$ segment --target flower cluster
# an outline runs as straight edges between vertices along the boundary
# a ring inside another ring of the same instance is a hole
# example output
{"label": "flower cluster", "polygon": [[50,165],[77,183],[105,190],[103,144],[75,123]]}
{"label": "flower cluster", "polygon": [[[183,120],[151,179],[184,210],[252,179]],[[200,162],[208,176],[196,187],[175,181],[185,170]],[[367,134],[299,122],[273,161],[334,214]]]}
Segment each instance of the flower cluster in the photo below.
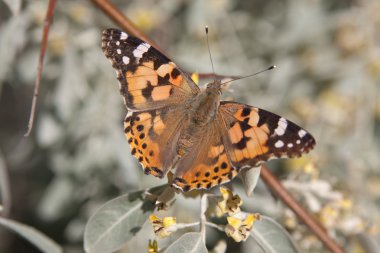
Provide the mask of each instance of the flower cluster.
{"label": "flower cluster", "polygon": [[241,199],[238,195],[234,195],[231,191],[223,187],[220,187],[220,191],[222,195],[217,203],[216,215],[219,217],[225,214],[228,214],[227,221],[228,223],[225,227],[225,232],[228,236],[232,238],[237,242],[245,241],[248,237],[255,221],[261,218],[259,214],[252,214],[246,213],[241,211],[240,207],[243,203]]}
{"label": "flower cluster", "polygon": [[163,238],[169,236],[169,235],[177,230],[176,222],[176,218],[174,217],[165,217],[161,219],[154,215],[150,215],[149,220],[151,221],[153,228],[154,232],[159,238]]}

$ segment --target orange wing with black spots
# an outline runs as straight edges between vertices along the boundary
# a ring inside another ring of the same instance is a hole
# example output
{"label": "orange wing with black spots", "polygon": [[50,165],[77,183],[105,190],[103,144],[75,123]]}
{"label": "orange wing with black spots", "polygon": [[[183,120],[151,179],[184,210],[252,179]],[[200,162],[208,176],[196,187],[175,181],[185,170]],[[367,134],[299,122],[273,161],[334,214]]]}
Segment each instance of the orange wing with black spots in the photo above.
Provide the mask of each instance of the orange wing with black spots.
{"label": "orange wing with black spots", "polygon": [[176,156],[177,155],[175,146],[172,144],[177,142],[183,125],[182,117],[185,117],[179,109],[171,107],[158,110],[151,110],[140,112],[129,112],[125,118],[124,125],[125,135],[131,148],[131,153],[138,159],[144,170],[144,174],[151,174],[157,177],[161,178],[165,176],[167,172],[172,166]]}
{"label": "orange wing with black spots", "polygon": [[197,139],[197,143],[179,162],[176,166],[176,172],[174,176],[173,185],[181,189],[186,192],[187,191],[195,189],[208,189],[214,186],[222,184],[230,181],[237,175],[237,171],[228,158],[227,151],[223,143],[223,139],[220,126],[222,122],[220,117],[217,117],[214,122],[212,122],[210,126],[203,131],[202,137]]}
{"label": "orange wing with black spots", "polygon": [[224,143],[227,149],[232,164],[239,170],[246,167],[254,167],[272,158],[297,157],[304,153],[308,153],[315,145],[315,140],[309,133],[289,120],[267,111],[247,105],[233,102],[224,102],[220,103],[219,111],[224,121],[225,132],[223,135]]}
{"label": "orange wing with black spots", "polygon": [[125,104],[129,110],[136,111],[155,109],[161,108],[170,105],[174,105],[192,97],[199,93],[199,89],[189,76],[185,73],[170,60],[154,48],[147,43],[137,38],[131,36],[117,29],[108,29],[103,32],[102,39],[102,48],[106,56],[111,62],[116,71],[120,86],[120,92],[124,98]]}

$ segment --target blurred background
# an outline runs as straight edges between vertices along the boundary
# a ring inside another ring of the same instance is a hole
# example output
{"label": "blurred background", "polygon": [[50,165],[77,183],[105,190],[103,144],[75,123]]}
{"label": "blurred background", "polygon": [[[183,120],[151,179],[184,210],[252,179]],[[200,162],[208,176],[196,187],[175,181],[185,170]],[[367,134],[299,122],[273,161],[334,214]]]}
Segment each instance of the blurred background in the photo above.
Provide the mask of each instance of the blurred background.
{"label": "blurred background", "polygon": [[[209,25],[210,46],[216,72],[223,75],[249,75],[272,65],[278,65],[276,70],[233,83],[224,95],[225,99],[242,102],[269,110],[292,120],[312,133],[318,144],[310,154],[300,159],[270,162],[268,165],[294,195],[326,228],[332,236],[350,252],[368,252],[372,241],[380,240],[380,43],[380,1],[340,0],[286,0],[250,1],[214,0],[204,1],[147,0],[143,1],[113,1],[137,26],[159,44],[170,57],[188,72],[212,73],[203,26]],[[43,26],[48,1],[27,1],[0,1],[0,177],[1,205],[10,207],[8,217],[36,228],[63,246],[66,252],[82,252],[84,226],[92,213],[103,203],[124,193],[161,184],[167,181],[144,175],[137,162],[130,154],[128,143],[124,138],[122,124],[126,111],[119,93],[115,73],[101,51],[101,30],[117,26],[90,1],[58,1],[50,34],[45,60],[35,127],[30,137],[25,138],[34,85]],[[326,252],[321,244],[303,224],[260,183],[253,197],[246,197],[239,181],[234,179],[235,190],[244,200],[243,210],[269,215],[284,225],[304,252]],[[39,252],[35,247],[15,234],[0,227],[0,252]],[[196,220],[199,214],[198,199],[186,199],[180,196],[170,212],[182,223]],[[250,241],[238,244],[226,239],[223,233],[209,230],[207,246],[211,250],[221,238],[227,240],[228,252],[250,252]],[[123,253],[137,248],[146,253],[148,239],[154,238],[151,226],[147,224],[135,239],[127,243]],[[160,246],[176,239],[169,238],[158,242]]]}

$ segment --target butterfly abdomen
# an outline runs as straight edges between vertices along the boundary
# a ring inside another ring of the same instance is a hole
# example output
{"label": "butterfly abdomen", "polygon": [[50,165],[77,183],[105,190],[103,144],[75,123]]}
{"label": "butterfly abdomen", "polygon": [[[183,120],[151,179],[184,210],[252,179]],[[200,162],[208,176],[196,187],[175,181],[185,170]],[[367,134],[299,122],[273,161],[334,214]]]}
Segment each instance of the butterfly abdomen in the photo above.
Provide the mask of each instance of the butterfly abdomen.
{"label": "butterfly abdomen", "polygon": [[182,157],[183,156],[192,150],[202,137],[205,132],[207,128],[211,126],[211,123],[215,121],[215,119],[220,101],[220,95],[215,93],[211,93],[206,90],[194,97],[192,101],[189,104],[187,113],[188,113],[186,120],[186,126],[180,136],[178,141],[177,148],[177,154]]}

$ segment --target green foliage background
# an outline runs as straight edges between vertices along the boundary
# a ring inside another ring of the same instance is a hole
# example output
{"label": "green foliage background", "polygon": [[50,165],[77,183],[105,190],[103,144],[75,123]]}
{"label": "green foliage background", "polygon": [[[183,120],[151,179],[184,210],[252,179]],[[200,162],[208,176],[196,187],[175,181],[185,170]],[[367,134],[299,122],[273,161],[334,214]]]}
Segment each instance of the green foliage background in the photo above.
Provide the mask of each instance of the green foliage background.
{"label": "green foliage background", "polygon": [[[188,71],[211,72],[204,32],[204,25],[210,26],[211,49],[216,72],[225,75],[243,75],[252,73],[274,64],[278,66],[277,70],[234,83],[224,97],[270,110],[296,122],[310,131],[317,140],[317,148],[306,158],[313,160],[320,172],[318,184],[305,178],[301,172],[306,160],[289,162],[271,162],[270,166],[300,200],[318,217],[322,208],[336,198],[348,197],[353,202],[348,220],[335,219],[327,229],[352,253],[368,235],[379,240],[380,156],[379,126],[380,120],[380,5],[379,1],[348,1],[296,0],[242,1],[222,0],[202,1],[148,0],[143,1],[114,1],[124,13],[163,48],[173,60]],[[162,184],[160,180],[144,175],[137,162],[129,153],[129,147],[123,136],[122,121],[126,112],[120,96],[114,72],[101,51],[100,42],[102,29],[116,26],[89,1],[58,1],[44,64],[43,78],[35,128],[31,138],[23,137],[26,129],[36,70],[44,17],[48,2],[37,1],[14,1],[13,13],[5,1],[0,1],[0,162],[9,175],[11,203],[10,217],[40,230],[63,246],[66,252],[81,252],[83,248],[83,229],[89,217],[99,205],[123,193]],[[244,200],[248,209],[261,212],[285,223],[292,217],[287,210],[272,197],[261,183],[254,197]],[[0,252],[38,252],[33,246],[8,231],[0,229]],[[321,246],[300,223],[289,227],[302,249],[311,252],[325,252]],[[171,212],[183,223],[197,217],[199,207],[196,200],[180,198]],[[148,238],[153,238],[152,228],[147,224],[136,238],[128,243],[125,250],[136,248],[146,249]],[[248,244],[235,244],[228,240],[228,249],[243,252],[250,252]],[[210,249],[224,234],[210,231]],[[0,183],[4,188],[5,176],[1,174]],[[237,191],[242,190],[236,179]],[[304,191],[310,191],[311,195],[303,195]]]}

